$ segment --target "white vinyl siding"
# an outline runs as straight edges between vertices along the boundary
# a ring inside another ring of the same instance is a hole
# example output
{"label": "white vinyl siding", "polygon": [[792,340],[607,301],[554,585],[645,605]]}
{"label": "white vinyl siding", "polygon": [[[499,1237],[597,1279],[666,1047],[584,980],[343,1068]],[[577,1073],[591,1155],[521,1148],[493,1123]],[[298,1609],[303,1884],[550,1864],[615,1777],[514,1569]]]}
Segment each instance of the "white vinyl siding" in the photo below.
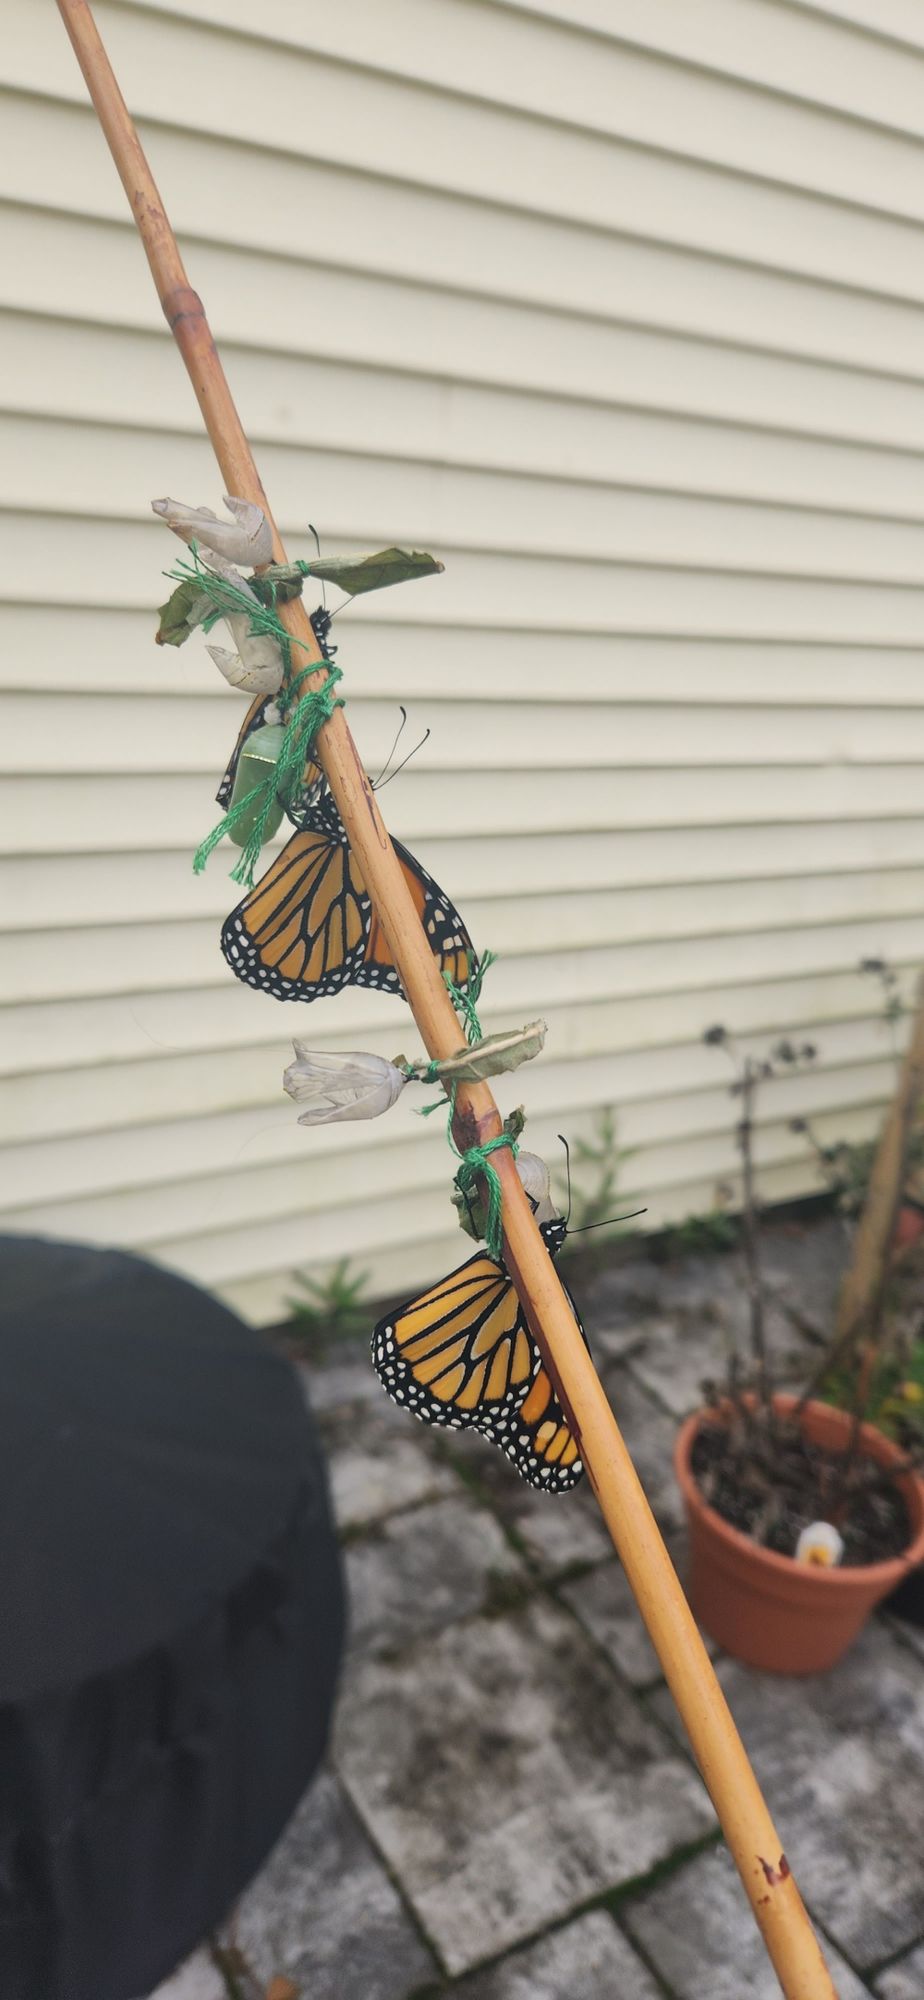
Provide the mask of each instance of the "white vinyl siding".
{"label": "white vinyl siding", "polygon": [[[527,1144],[550,1155],[616,1105],[627,1195],[647,1203],[650,1224],[707,1207],[736,1166],[725,1068],[699,1036],[716,1019],[746,1035],[811,1034],[822,1054],[815,1073],[768,1088],[759,1152],[769,1199],[815,1184],[790,1117],[808,1113],[823,1136],[872,1133],[892,1076],[890,1048],[858,959],[883,952],[909,977],[924,957],[924,539],[924,18],[910,0],[806,5],[790,0],[481,0],[104,0],[96,14],[212,324],[283,533],[300,556],[314,520],[329,551],[403,542],[439,553],[446,575],[356,603],[337,624],[351,725],[370,770],[383,763],[404,700],[408,743],[431,736],[382,801],[387,818],[460,905],[479,946],[497,950],[482,1013],[488,1030],[545,1014],[547,1052],[499,1094],[530,1109]],[[439,1117],[422,1124],[407,1100],[376,1125],[305,1132],[279,1086],[294,1032],[322,1046],[416,1052],[414,1029],[401,1003],[354,991],[312,1007],[280,1006],[236,983],[217,948],[219,922],[237,896],[222,848],[199,879],[190,870],[242,712],[195,639],[180,652],[153,647],[154,616],[177,545],[148,512],[157,493],[215,505],[221,489],[190,386],[165,328],[121,189],[54,6],[7,0],[0,56],[0,1019],[0,1225],[131,1245],[190,1273],[260,1320],[280,1315],[295,1271],[350,1256],[380,1291],[432,1277],[465,1251],[447,1203],[452,1164]]]}

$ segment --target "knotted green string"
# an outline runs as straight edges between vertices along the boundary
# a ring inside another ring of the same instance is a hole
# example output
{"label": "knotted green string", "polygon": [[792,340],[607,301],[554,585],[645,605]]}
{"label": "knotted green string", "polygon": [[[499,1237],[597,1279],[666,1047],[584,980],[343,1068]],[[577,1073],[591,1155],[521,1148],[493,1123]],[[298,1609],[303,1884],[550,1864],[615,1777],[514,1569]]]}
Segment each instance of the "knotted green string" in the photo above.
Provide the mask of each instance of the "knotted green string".
{"label": "knotted green string", "polygon": [[[489,1254],[497,1260],[502,1256],[502,1187],[500,1178],[489,1157],[500,1147],[509,1147],[516,1159],[518,1144],[511,1134],[504,1132],[483,1144],[472,1147],[461,1153],[456,1145],[453,1132],[458,1082],[452,1081],[448,1094],[447,1140],[460,1164],[453,1180],[464,1200],[475,1191],[479,1178],[484,1180],[487,1197],[484,1237]],[[468,1044],[472,1046],[484,1038],[477,1009],[486,972],[495,961],[495,954],[488,949],[474,968],[463,992],[444,971],[443,978],[455,1009],[462,1019]],[[433,1059],[427,1066],[421,1081],[437,1081],[439,1076],[439,1059]],[[421,1112],[426,1117],[439,1108],[443,1100],[437,1100]]]}
{"label": "knotted green string", "polygon": [[[233,805],[199,847],[194,858],[194,872],[202,872],[214,848],[239,820],[259,801],[258,816],[238,862],[231,872],[231,879],[249,888],[253,886],[254,870],[265,840],[267,823],[276,799],[288,805],[297,792],[309,747],[321,726],[343,701],[331,692],[341,677],[340,669],[328,662],[326,683],[301,697],[289,717],[278,758],[266,777]],[[318,670],[312,665],[295,678],[290,697],[305,676]]]}
{"label": "knotted green string", "polygon": [[267,823],[277,797],[286,805],[296,796],[309,747],[321,726],[343,702],[332,690],[342,677],[339,667],[328,661],[326,679],[320,687],[298,696],[300,685],[324,663],[310,663],[297,674],[292,673],[292,644],[309,651],[309,642],[292,638],[271,606],[258,602],[227,579],[206,568],[200,561],[195,542],[191,546],[192,563],[179,562],[167,575],[178,582],[195,578],[214,606],[200,622],[207,633],[220,618],[239,613],[249,616],[251,634],[273,636],[282,652],[284,679],[275,703],[287,724],[278,759],[269,774],[233,805],[197,849],[192,866],[197,874],[203,871],[213,850],[233,827],[259,802],[256,822],[230,878],[248,888],[253,887],[254,871],[266,837]]}
{"label": "knotted green string", "polygon": [[[489,1255],[499,1260],[502,1253],[502,1188],[500,1178],[489,1157],[496,1149],[509,1146],[515,1160],[519,1146],[511,1135],[504,1132],[480,1145],[476,1145],[459,1155],[460,1163],[455,1176],[455,1184],[465,1199],[474,1189],[478,1180],[483,1177],[487,1191],[487,1209],[484,1236]],[[452,1139],[453,1151],[458,1152]]]}
{"label": "knotted green string", "polygon": [[[282,650],[285,680],[290,678],[292,661],[291,650],[293,643],[308,651],[308,642],[293,639],[281,622],[275,609],[276,590],[272,590],[273,603],[265,603],[250,586],[245,590],[228,578],[201,563],[197,542],[190,543],[191,563],[181,559],[164,575],[170,580],[181,584],[195,581],[204,596],[209,599],[211,608],[198,622],[207,634],[219,620],[233,614],[249,616],[251,634],[273,636]],[[255,577],[254,584],[259,584],[261,580]]]}
{"label": "knotted green string", "polygon": [[[469,978],[465,992],[456,985],[447,971],[443,971],[442,976],[456,1012],[462,1017],[467,1041],[470,1047],[484,1038],[477,1010],[485,974],[495,960],[496,955],[488,949],[476,964]],[[439,1081],[440,1059],[431,1059],[420,1076],[422,1083]],[[449,1094],[449,1134],[451,1138],[456,1086],[452,1085]],[[440,1099],[421,1109],[419,1115],[428,1116],[441,1107],[444,1100]]]}

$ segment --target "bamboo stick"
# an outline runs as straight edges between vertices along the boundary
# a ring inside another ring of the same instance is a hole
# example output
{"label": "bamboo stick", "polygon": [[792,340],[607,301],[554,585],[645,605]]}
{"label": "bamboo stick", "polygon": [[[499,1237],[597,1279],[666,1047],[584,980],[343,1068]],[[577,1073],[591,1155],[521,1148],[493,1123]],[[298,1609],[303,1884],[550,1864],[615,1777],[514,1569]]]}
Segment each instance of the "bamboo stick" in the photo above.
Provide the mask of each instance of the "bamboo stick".
{"label": "bamboo stick", "polygon": [[865,1332],[876,1301],[881,1292],[904,1187],[910,1141],[916,1116],[924,1098],[924,975],[917,984],[915,1014],[895,1093],[883,1124],[849,1266],[840,1291],[831,1352],[839,1354]]}
{"label": "bamboo stick", "polygon": [[[535,1222],[508,1150],[492,1155],[503,1186],[504,1257],[578,1442],[583,1461],[667,1679],[787,2000],[837,2000],[829,1974],[774,1826],[611,1410]],[[86,0],[58,0],[58,5],[134,214],[165,315],[187,366],[227,490],[258,503],[273,519],[198,296],[190,287],[174,236]],[[341,708],[319,731],[316,749],[429,1055],[445,1059],[461,1043],[458,1022],[410,896]],[[488,1085],[459,1087],[455,1136],[463,1149],[499,1134],[502,1122]],[[304,606],[296,599],[279,613],[308,658],[320,657]],[[285,551],[274,525],[274,559],[285,561]]]}

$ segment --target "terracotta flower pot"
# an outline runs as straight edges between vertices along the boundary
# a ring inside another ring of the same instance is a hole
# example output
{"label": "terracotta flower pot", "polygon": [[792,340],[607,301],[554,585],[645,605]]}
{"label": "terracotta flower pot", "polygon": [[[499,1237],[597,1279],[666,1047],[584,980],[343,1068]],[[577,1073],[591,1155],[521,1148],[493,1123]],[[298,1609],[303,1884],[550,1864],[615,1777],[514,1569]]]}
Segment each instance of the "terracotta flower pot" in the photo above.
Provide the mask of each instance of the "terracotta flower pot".
{"label": "terracotta flower pot", "polygon": [[[924,1557],[924,1481],[916,1474],[904,1474],[898,1482],[911,1521],[911,1540],[902,1555],[867,1566],[821,1569],[766,1550],[725,1522],[705,1500],[692,1474],[691,1457],[695,1437],[711,1413],[700,1410],[687,1419],[677,1437],[674,1456],[675,1471],[686,1506],[690,1541],[689,1601],[700,1624],[726,1651],[747,1664],[772,1672],[806,1674],[829,1668],[848,1650],[876,1605],[895,1588]],[[803,1411],[803,1432],[814,1442],[833,1449],[846,1448],[851,1422],[850,1414],[814,1401]],[[861,1452],[882,1465],[899,1462],[904,1453],[871,1425],[861,1428]],[[797,1406],[795,1396],[776,1395],[775,1407],[783,1415]]]}

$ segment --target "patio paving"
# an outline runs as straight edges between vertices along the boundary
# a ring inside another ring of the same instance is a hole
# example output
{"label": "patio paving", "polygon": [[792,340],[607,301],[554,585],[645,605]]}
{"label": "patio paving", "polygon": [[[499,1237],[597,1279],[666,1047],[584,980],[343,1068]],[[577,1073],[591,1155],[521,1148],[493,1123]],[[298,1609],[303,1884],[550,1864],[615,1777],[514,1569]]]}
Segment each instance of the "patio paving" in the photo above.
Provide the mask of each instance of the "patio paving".
{"label": "patio paving", "polygon": [[[534,1494],[485,1442],[416,1425],[384,1399],[360,1346],[302,1370],[328,1446],[351,1598],[352,1625],[330,1760],[235,1915],[237,2000],[262,2000],[274,1978],[290,1979],[301,2000],[683,2000],[769,2000],[779,1990],[678,1726],[659,1668],[587,1486],[565,1499]],[[841,2000],[924,2000],[924,1635],[884,1615],[833,1673],[805,1681],[758,1675],[719,1655],[717,1668],[817,1925]],[[581,1299],[599,1369],[681,1575],[684,1533],[669,1460],[677,1421],[716,1369],[740,1306],[733,1258],[641,1261],[600,1274]],[[793,1355],[814,1339],[813,1323],[833,1295],[844,1242],[836,1224],[770,1229],[766,1257],[774,1284],[773,1333]],[[205,1947],[157,1992],[156,2000],[224,2000],[232,1988]]]}

